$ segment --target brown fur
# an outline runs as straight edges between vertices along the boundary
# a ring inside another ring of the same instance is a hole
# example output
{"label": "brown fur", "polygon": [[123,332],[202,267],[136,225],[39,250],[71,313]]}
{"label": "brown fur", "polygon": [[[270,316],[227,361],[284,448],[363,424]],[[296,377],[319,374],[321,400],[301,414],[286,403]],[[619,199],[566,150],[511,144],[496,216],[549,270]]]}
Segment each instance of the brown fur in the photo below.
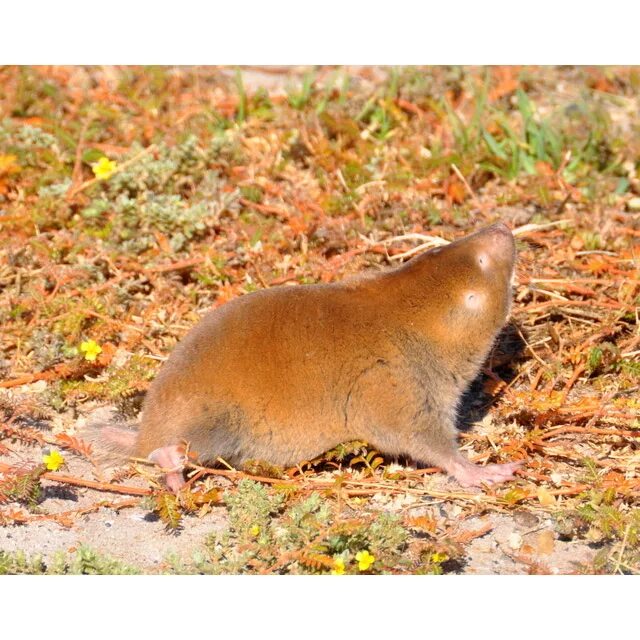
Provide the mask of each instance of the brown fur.
{"label": "brown fur", "polygon": [[[339,283],[265,289],[239,298],[206,315],[175,349],[150,388],[145,401],[135,453],[146,457],[156,450],[187,441],[203,462],[222,458],[236,466],[251,458],[286,466],[314,457],[342,442],[361,438],[387,454],[405,454],[418,461],[442,466],[466,485],[509,478],[514,467],[482,477],[457,451],[455,421],[461,395],[476,376],[509,312],[515,251],[514,239],[506,227],[499,223],[444,247],[421,254],[399,268]],[[475,308],[467,307],[466,294],[473,291]]]}

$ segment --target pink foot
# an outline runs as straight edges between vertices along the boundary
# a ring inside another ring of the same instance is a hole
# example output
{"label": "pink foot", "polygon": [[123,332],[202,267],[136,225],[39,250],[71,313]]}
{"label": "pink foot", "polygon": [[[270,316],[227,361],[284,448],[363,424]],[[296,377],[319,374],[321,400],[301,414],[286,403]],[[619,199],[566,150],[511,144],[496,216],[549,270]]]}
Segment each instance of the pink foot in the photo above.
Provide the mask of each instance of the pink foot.
{"label": "pink foot", "polygon": [[460,485],[465,487],[474,486],[480,486],[483,484],[488,484],[501,483],[510,480],[514,478],[514,473],[522,464],[522,462],[516,462],[504,464],[492,464],[484,466],[477,466],[463,459],[453,461],[446,470],[458,481]]}
{"label": "pink foot", "polygon": [[165,481],[170,490],[177,494],[185,483],[182,473],[186,459],[183,448],[177,445],[172,445],[156,449],[149,454],[148,458],[160,466],[166,474]]}

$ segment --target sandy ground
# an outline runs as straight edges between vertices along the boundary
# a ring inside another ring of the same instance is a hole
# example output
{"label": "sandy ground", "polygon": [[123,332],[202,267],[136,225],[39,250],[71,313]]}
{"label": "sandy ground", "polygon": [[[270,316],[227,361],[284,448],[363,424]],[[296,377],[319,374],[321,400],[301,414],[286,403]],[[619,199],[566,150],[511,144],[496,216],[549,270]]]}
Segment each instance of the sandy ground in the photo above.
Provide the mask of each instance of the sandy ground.
{"label": "sandy ground", "polygon": [[[215,505],[203,516],[184,516],[182,529],[177,533],[168,532],[163,523],[149,509],[139,505],[116,509],[112,505],[130,501],[130,496],[108,493],[43,480],[44,498],[33,514],[70,514],[70,527],[51,520],[36,520],[23,524],[0,527],[0,551],[21,551],[29,556],[40,555],[47,561],[59,552],[72,554],[81,547],[86,547],[148,573],[174,572],[193,565],[194,558],[206,556],[204,545],[207,536],[225,529],[228,521],[225,505]],[[468,532],[488,531],[466,543],[464,561],[451,570],[456,573],[471,574],[510,574],[543,573],[564,574],[578,572],[581,564],[589,564],[597,551],[585,544],[559,540],[548,513],[524,511],[483,514],[479,508],[479,515],[461,520],[457,531]],[[376,510],[407,514],[416,517],[434,511],[449,522],[455,522],[462,510],[452,501],[406,494],[392,497],[378,493],[364,507],[370,512]],[[67,466],[60,472],[85,479],[104,479],[89,462],[67,454]],[[10,444],[10,455],[0,456],[0,462],[14,465],[23,459],[36,460],[36,448]],[[428,488],[455,491],[455,483],[439,474],[425,479]],[[132,477],[123,481],[127,486],[148,487],[148,483],[141,477]],[[221,489],[229,485],[227,479],[219,478]],[[92,509],[87,513],[82,513],[82,509]],[[18,505],[2,505],[6,508]]]}

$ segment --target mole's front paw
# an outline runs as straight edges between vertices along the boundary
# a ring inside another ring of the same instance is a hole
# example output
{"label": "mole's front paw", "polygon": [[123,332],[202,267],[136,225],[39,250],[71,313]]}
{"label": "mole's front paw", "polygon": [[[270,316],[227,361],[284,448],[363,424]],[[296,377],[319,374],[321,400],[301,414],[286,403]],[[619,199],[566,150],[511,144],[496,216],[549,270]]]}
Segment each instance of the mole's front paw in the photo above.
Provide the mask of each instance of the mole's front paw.
{"label": "mole's front paw", "polygon": [[515,471],[522,465],[522,462],[515,462],[504,464],[492,464],[484,466],[478,466],[466,461],[456,461],[448,471],[463,487],[476,486],[480,486],[483,484],[492,484],[501,483],[513,479]]}

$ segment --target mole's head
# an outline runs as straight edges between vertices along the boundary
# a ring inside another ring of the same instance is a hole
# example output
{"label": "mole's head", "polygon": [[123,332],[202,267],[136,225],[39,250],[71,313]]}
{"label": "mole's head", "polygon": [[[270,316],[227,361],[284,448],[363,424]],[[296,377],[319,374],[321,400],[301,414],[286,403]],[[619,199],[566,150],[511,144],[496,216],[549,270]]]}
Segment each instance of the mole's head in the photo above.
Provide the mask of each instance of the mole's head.
{"label": "mole's head", "polygon": [[455,360],[461,362],[483,360],[507,318],[512,300],[511,284],[516,256],[514,237],[506,225],[497,223],[443,247],[429,251],[416,259],[416,276],[426,288],[423,303],[427,317],[425,331]]}

